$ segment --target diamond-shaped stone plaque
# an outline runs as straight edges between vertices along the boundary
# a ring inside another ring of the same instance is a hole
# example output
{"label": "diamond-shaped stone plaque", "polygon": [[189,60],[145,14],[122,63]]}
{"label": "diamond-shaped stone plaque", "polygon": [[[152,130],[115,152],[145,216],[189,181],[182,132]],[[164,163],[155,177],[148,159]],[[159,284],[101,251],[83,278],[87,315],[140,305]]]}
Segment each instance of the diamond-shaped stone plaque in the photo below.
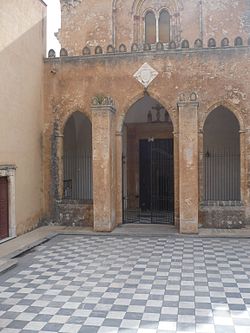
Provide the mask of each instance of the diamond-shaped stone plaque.
{"label": "diamond-shaped stone plaque", "polygon": [[134,78],[138,80],[145,88],[147,88],[153,80],[157,77],[159,73],[154,69],[147,63],[144,63],[140,68],[134,75]]}

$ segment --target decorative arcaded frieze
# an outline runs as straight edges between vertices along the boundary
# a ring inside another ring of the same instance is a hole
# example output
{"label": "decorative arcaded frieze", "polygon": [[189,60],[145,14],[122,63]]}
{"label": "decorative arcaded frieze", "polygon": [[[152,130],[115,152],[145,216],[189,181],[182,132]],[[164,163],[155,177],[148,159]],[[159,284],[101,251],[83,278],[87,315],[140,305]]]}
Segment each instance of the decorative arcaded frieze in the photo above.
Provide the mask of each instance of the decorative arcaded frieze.
{"label": "decorative arcaded frieze", "polygon": [[[173,52],[183,50],[184,52],[193,51],[199,52],[204,51],[220,49],[226,49],[230,47],[250,47],[250,36],[247,40],[237,35],[234,39],[229,40],[226,36],[219,41],[211,38],[207,41],[203,41],[199,38],[194,41],[183,40],[181,43],[177,43],[173,40],[168,43],[163,43],[159,42],[155,44],[142,44],[134,43],[130,46],[123,44],[125,43],[120,44],[117,48],[110,44],[106,48],[102,46],[98,45],[92,48],[88,45],[84,46],[82,50],[82,56],[88,57],[91,56],[107,56],[122,55],[134,53],[141,53],[148,52],[146,53],[163,52]],[[77,55],[69,54],[69,50],[62,48],[59,53],[59,57],[72,57]],[[48,53],[48,58],[56,58],[57,56],[55,50],[50,49]],[[250,25],[250,11],[249,13],[249,27]]]}
{"label": "decorative arcaded frieze", "polygon": [[62,8],[66,8],[70,9],[70,7],[76,7],[80,2],[81,4],[82,0],[61,0],[61,6]]}

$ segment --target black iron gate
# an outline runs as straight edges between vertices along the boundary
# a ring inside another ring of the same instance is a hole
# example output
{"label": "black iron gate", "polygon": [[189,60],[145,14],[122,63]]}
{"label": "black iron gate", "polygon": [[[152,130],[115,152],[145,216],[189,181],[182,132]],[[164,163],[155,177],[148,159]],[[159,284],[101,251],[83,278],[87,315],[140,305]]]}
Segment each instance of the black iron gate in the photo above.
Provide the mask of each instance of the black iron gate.
{"label": "black iron gate", "polygon": [[174,224],[174,179],[173,156],[173,139],[156,139],[150,138],[146,140],[140,140],[139,145],[139,189],[138,208],[130,208],[127,196],[124,196],[123,201],[123,217],[124,223],[137,223],[160,224]]}

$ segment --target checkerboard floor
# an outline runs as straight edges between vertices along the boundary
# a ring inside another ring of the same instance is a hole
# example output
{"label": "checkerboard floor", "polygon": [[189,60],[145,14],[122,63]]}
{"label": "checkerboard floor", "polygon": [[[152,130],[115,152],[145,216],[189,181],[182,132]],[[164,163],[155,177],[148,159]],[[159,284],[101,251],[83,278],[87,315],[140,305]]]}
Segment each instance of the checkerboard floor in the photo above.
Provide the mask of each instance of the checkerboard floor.
{"label": "checkerboard floor", "polygon": [[250,239],[212,239],[169,237],[125,237],[103,236],[58,236],[49,242],[36,248],[34,252],[19,258],[19,266],[0,276],[0,331],[4,333],[34,332],[103,333],[179,333],[184,332],[207,333],[250,333]]}

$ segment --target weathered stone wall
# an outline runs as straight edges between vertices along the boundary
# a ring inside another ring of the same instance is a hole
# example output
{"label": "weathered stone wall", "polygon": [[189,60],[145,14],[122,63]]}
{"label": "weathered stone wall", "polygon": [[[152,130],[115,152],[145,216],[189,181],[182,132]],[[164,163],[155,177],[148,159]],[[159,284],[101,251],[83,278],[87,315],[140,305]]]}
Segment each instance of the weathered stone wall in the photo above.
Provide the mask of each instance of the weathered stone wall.
{"label": "weathered stone wall", "polygon": [[97,0],[86,1],[78,0],[61,0],[62,16],[62,27],[58,34],[62,47],[67,49],[70,55],[81,55],[83,47],[87,46],[92,47],[99,45],[104,48],[111,44],[117,49],[123,42],[129,49],[134,42],[141,44],[145,42],[144,35],[144,19],[146,11],[152,9],[158,18],[160,12],[163,8],[169,11],[171,18],[170,38],[175,41],[178,45],[184,40],[188,40],[190,45],[194,45],[195,39],[200,38],[205,46],[210,38],[214,38],[220,42],[224,37],[228,37],[232,46],[234,42],[234,38],[239,35],[243,37],[246,42],[249,28],[249,10],[247,0],[236,1],[232,0],[177,0],[173,1],[167,0],[102,0],[101,2]]}
{"label": "weathered stone wall", "polygon": [[202,179],[203,127],[207,115],[219,105],[223,105],[229,108],[236,116],[239,121],[241,133],[241,197],[247,220],[249,219],[250,193],[248,189],[249,175],[250,145],[246,145],[249,141],[249,98],[250,78],[248,69],[250,65],[250,48],[246,46],[237,48],[185,49],[131,53],[104,54],[96,56],[92,55],[79,57],[65,57],[45,60],[45,122],[44,141],[45,145],[44,166],[46,171],[45,176],[44,190],[48,212],[51,208],[52,197],[51,188],[53,182],[51,170],[51,135],[56,121],[59,133],[63,133],[63,128],[66,120],[71,113],[75,111],[84,112],[91,120],[91,100],[93,96],[112,96],[116,110],[114,117],[115,130],[110,131],[111,135],[111,141],[115,142],[116,177],[112,191],[116,191],[115,223],[121,223],[121,139],[120,135],[125,115],[132,104],[144,95],[144,87],[132,76],[146,61],[159,73],[147,89],[149,95],[158,100],[169,113],[173,122],[175,151],[175,206],[176,224],[178,224],[179,208],[179,169],[183,167],[178,163],[179,118],[177,104],[180,100],[184,103],[192,98],[192,92],[196,92],[198,105],[198,122],[197,129],[199,161],[199,196],[198,201],[202,203]]}
{"label": "weathered stone wall", "polygon": [[93,204],[91,203],[83,203],[72,201],[61,201],[57,203],[56,212],[55,222],[59,223],[61,225],[71,226],[84,227],[93,227]]}
{"label": "weathered stone wall", "polygon": [[245,212],[245,208],[240,204],[242,203],[238,203],[235,206],[234,203],[229,204],[228,202],[220,202],[215,205],[201,206],[200,210],[199,219],[199,224],[204,227],[209,228],[237,229],[245,226],[246,222]]}
{"label": "weathered stone wall", "polygon": [[35,227],[42,215],[43,205],[42,148],[43,113],[43,80],[44,66],[43,59],[46,49],[45,45],[46,21],[46,5],[41,1],[35,0],[13,1],[0,1],[0,20],[1,24],[0,39],[0,71],[1,75],[0,90],[0,102],[1,106],[0,119],[0,165],[14,165],[16,169],[15,193],[16,227],[17,234],[21,234]]}

